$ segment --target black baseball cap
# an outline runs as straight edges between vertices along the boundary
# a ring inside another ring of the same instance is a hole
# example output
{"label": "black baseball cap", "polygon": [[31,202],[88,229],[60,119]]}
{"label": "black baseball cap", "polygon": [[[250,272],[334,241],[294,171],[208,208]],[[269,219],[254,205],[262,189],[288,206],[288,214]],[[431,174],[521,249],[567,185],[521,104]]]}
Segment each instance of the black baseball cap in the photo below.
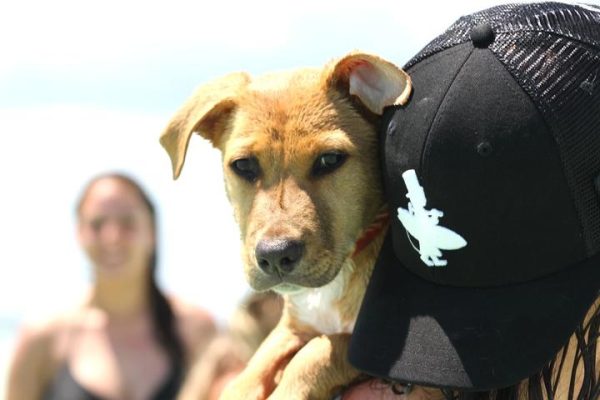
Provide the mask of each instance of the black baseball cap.
{"label": "black baseball cap", "polygon": [[406,106],[386,109],[381,137],[384,187],[393,218],[360,309],[349,350],[350,364],[371,375],[421,385],[478,391],[510,386],[541,370],[567,342],[600,292],[600,8],[549,2],[503,5],[462,17],[414,57],[405,67],[412,79],[413,95]]}

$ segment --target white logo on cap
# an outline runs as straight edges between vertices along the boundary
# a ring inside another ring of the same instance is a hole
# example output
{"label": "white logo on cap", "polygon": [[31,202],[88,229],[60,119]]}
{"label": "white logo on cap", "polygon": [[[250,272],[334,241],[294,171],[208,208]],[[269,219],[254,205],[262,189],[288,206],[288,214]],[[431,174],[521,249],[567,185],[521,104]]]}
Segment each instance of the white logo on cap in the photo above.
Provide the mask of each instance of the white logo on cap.
{"label": "white logo on cap", "polygon": [[[398,217],[407,232],[409,240],[414,249],[419,252],[421,260],[428,266],[447,266],[447,260],[441,259],[442,255],[441,250],[454,250],[464,247],[467,243],[465,239],[454,231],[439,225],[439,218],[443,217],[443,212],[437,209],[425,210],[427,200],[423,189],[420,185],[414,169],[403,172],[402,176],[408,191],[406,197],[409,198],[408,209],[398,207]],[[410,239],[411,235],[419,241],[419,247],[417,248]]]}

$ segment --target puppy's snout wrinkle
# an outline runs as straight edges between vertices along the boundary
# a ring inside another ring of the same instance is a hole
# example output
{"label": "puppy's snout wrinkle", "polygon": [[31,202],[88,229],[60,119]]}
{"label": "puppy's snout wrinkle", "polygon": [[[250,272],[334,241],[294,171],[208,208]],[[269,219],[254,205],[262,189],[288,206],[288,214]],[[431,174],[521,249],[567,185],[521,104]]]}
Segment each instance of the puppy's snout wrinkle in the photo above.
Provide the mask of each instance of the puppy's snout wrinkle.
{"label": "puppy's snout wrinkle", "polygon": [[255,255],[259,266],[267,275],[278,275],[282,277],[292,272],[298,264],[304,254],[305,249],[305,245],[303,241],[286,239],[262,239],[255,248]]}

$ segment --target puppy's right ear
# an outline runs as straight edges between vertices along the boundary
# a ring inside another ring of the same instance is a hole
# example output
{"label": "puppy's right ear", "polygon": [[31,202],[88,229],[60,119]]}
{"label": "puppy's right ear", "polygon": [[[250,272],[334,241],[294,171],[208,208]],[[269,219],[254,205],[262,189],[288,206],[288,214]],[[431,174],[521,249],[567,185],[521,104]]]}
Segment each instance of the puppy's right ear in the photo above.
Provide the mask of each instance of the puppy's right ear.
{"label": "puppy's right ear", "polygon": [[250,77],[246,74],[241,72],[231,74],[215,80],[197,89],[194,93],[176,113],[161,135],[160,142],[167,152],[171,160],[174,180],[178,178],[183,167],[188,146],[192,133],[196,132],[210,141],[216,146],[226,126],[228,118],[236,106],[236,100],[240,92],[249,83]]}
{"label": "puppy's right ear", "polygon": [[384,107],[394,105],[403,105],[407,103],[412,90],[411,78],[407,73],[392,63],[375,55],[359,52],[353,52],[334,63],[330,64],[325,74],[327,84],[337,86],[341,85],[348,94],[354,95],[372,112],[378,115],[382,115]]}

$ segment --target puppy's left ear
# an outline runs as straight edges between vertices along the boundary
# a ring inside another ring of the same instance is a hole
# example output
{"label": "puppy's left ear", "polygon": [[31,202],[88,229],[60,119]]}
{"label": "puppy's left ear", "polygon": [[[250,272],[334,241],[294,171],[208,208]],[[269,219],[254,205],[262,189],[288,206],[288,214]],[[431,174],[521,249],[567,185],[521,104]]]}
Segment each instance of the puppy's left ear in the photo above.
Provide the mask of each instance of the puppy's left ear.
{"label": "puppy's left ear", "polygon": [[236,106],[236,100],[239,94],[249,82],[251,78],[245,73],[239,71],[214,80],[198,88],[194,93],[184,104],[170,121],[160,137],[160,142],[167,152],[171,160],[174,180],[180,175],[184,163],[189,142],[192,134],[196,132],[205,138],[211,141],[214,146],[218,145],[228,120]]}
{"label": "puppy's left ear", "polygon": [[403,105],[407,103],[412,90],[411,79],[407,73],[393,64],[375,55],[354,52],[333,63],[326,73],[326,81],[328,85],[342,87],[352,95],[356,95],[369,110],[376,114],[381,115],[384,107],[392,105]]}

